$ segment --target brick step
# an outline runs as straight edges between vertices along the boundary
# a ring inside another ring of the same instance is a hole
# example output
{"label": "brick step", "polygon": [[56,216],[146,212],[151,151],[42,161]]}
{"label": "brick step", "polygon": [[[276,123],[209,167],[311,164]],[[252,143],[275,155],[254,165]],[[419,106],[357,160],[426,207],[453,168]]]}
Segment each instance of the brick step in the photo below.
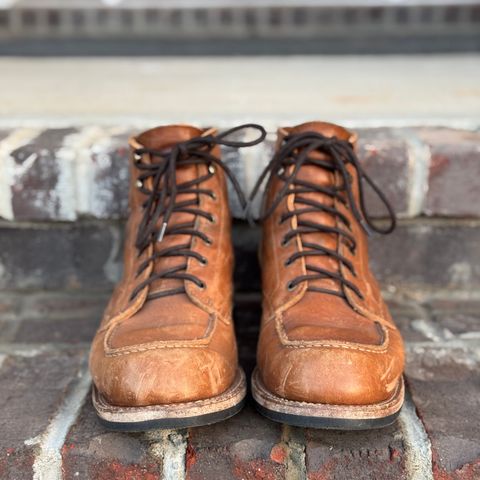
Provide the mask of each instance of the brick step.
{"label": "brick step", "polygon": [[[177,431],[155,431],[143,434],[125,434],[106,431],[97,422],[90,401],[86,357],[89,343],[108,295],[53,293],[38,292],[29,294],[0,294],[0,423],[3,427],[0,442],[0,478],[34,478],[95,479],[187,479],[210,480],[241,479],[374,479],[383,480],[414,479],[476,479],[480,474],[480,434],[475,421],[480,393],[478,378],[479,367],[480,301],[456,300],[450,297],[433,299],[422,303],[397,297],[390,297],[389,305],[406,341],[408,362],[406,373],[409,397],[398,421],[384,430],[368,432],[341,432],[291,428],[267,421],[255,412],[250,400],[242,413],[230,420],[213,426]],[[235,318],[241,363],[249,374],[253,366],[260,312],[259,295],[237,295]]]}
{"label": "brick step", "polygon": [[[73,291],[92,290],[109,291],[120,277],[123,257],[123,222],[83,222],[66,223],[28,223],[0,222],[0,264],[3,268],[0,278],[0,290],[65,289]],[[400,223],[394,233],[387,237],[379,236],[372,237],[370,243],[371,266],[385,291],[404,292],[421,296],[440,290],[449,290],[476,294],[480,287],[480,273],[476,267],[480,262],[480,220],[445,220],[433,219],[428,221],[420,220],[407,220]],[[254,228],[243,222],[235,222],[233,233],[236,255],[235,287],[238,292],[260,292],[260,274],[257,258],[257,249],[261,231],[259,227]]]}
{"label": "brick step", "polygon": [[[372,267],[380,279],[394,317],[406,341],[408,401],[397,423],[383,431],[346,433],[289,428],[266,421],[254,411],[250,399],[242,414],[222,424],[185,431],[157,431],[144,434],[122,434],[105,431],[97,422],[89,399],[88,348],[111,290],[121,271],[123,224],[126,212],[127,127],[88,129],[17,129],[0,132],[0,230],[0,443],[0,478],[171,479],[310,479],[474,479],[480,477],[480,435],[475,421],[479,405],[480,279],[480,221],[478,208],[479,172],[478,131],[435,128],[362,129],[360,155],[363,165],[392,199],[402,221],[392,236],[371,238]],[[261,312],[259,274],[256,252],[260,230],[237,219],[233,231],[236,253],[236,285],[235,318],[241,364],[249,374],[255,363],[255,349]],[[270,154],[271,143],[247,153],[224,152],[247,192]],[[236,203],[231,204],[236,217],[242,216]],[[383,213],[370,206],[380,222]]]}
{"label": "brick step", "polygon": [[[98,127],[47,129],[25,128],[0,130],[0,217],[10,220],[25,221],[72,221],[81,218],[110,219],[125,218],[127,211],[128,183],[128,155],[127,142],[133,128],[119,126],[107,128]],[[419,216],[480,217],[478,202],[480,186],[480,131],[427,127],[400,128],[356,128],[359,138],[358,156],[367,173],[375,180],[391,201],[398,215],[403,218],[411,218]],[[261,170],[271,158],[276,126],[270,125],[270,133],[267,141],[255,147],[237,150],[225,148],[223,154],[224,160],[234,171],[246,193],[251,190]],[[374,217],[380,217],[386,213],[368,195],[366,204]],[[232,208],[235,218],[244,217],[232,193]],[[241,139],[246,140],[251,132],[241,133]]]}

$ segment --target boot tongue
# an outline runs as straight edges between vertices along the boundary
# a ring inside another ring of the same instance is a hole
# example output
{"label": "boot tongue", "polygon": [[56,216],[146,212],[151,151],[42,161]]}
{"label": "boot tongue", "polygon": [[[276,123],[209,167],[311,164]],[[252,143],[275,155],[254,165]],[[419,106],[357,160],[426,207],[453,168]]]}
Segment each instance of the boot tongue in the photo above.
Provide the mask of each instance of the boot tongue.
{"label": "boot tongue", "polygon": [[162,150],[170,148],[176,143],[186,141],[202,135],[205,132],[195,127],[186,125],[171,125],[154,128],[146,131],[136,138],[137,142],[146,148],[156,150]]}
{"label": "boot tongue", "polygon": [[336,137],[341,140],[349,141],[353,143],[355,140],[355,135],[351,132],[340,126],[331,123],[318,121],[314,122],[308,122],[293,127],[289,127],[280,129],[280,134],[283,136],[300,133],[311,132],[319,133],[327,137]]}

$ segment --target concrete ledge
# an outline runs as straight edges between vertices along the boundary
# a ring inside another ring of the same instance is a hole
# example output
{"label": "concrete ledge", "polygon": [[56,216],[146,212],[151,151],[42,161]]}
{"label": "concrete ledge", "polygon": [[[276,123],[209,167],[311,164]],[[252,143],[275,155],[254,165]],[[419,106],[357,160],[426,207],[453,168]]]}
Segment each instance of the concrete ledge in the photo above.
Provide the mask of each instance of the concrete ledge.
{"label": "concrete ledge", "polygon": [[[476,54],[438,55],[342,55],[317,55],[186,57],[54,58],[0,58],[0,101],[1,125],[16,126],[27,125],[68,127],[74,125],[126,125],[140,128],[171,122],[207,124],[225,127],[247,120],[273,125],[319,119],[359,126],[391,126],[428,125],[465,128],[479,127],[480,98],[477,80],[480,76],[480,63]],[[32,78],[36,85],[32,90]]]}

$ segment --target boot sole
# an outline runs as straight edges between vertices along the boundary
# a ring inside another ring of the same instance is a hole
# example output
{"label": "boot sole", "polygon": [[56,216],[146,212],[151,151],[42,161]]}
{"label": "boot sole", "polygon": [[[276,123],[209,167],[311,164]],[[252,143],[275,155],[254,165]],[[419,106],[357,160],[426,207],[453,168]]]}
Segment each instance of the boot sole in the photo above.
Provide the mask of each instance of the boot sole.
{"label": "boot sole", "polygon": [[252,393],[256,407],[261,414],[274,421],[300,427],[323,429],[350,430],[365,430],[385,427],[393,423],[398,416],[404,401],[404,384],[402,376],[391,399],[376,404],[362,405],[338,405],[302,402],[285,399],[274,394],[267,390],[260,377],[259,373],[256,368],[252,376]]}
{"label": "boot sole", "polygon": [[218,396],[202,400],[182,403],[155,405],[140,407],[122,407],[109,404],[93,385],[92,392],[92,402],[101,423],[107,428],[119,431],[144,431],[154,429],[172,429],[193,427],[207,425],[228,419],[240,411],[244,405],[246,393],[246,383],[244,371],[239,368],[232,386],[227,390]]}

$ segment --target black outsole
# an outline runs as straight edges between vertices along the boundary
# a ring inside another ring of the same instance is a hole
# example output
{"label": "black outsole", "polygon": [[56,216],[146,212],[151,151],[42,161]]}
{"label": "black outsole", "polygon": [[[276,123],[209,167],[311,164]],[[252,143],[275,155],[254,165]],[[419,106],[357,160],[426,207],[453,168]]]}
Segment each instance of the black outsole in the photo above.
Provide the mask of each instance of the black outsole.
{"label": "black outsole", "polygon": [[126,432],[140,432],[157,429],[178,429],[208,425],[228,419],[241,411],[245,403],[245,398],[241,402],[228,409],[217,412],[197,416],[178,418],[159,419],[137,422],[110,422],[98,416],[100,423],[105,427],[111,430]]}
{"label": "black outsole", "polygon": [[264,416],[270,420],[280,423],[298,427],[320,429],[342,430],[346,431],[355,430],[368,430],[386,427],[392,424],[396,419],[400,413],[401,409],[394,413],[388,416],[380,418],[364,419],[352,419],[324,417],[302,416],[282,413],[271,410],[264,407],[254,400],[256,409]]}

